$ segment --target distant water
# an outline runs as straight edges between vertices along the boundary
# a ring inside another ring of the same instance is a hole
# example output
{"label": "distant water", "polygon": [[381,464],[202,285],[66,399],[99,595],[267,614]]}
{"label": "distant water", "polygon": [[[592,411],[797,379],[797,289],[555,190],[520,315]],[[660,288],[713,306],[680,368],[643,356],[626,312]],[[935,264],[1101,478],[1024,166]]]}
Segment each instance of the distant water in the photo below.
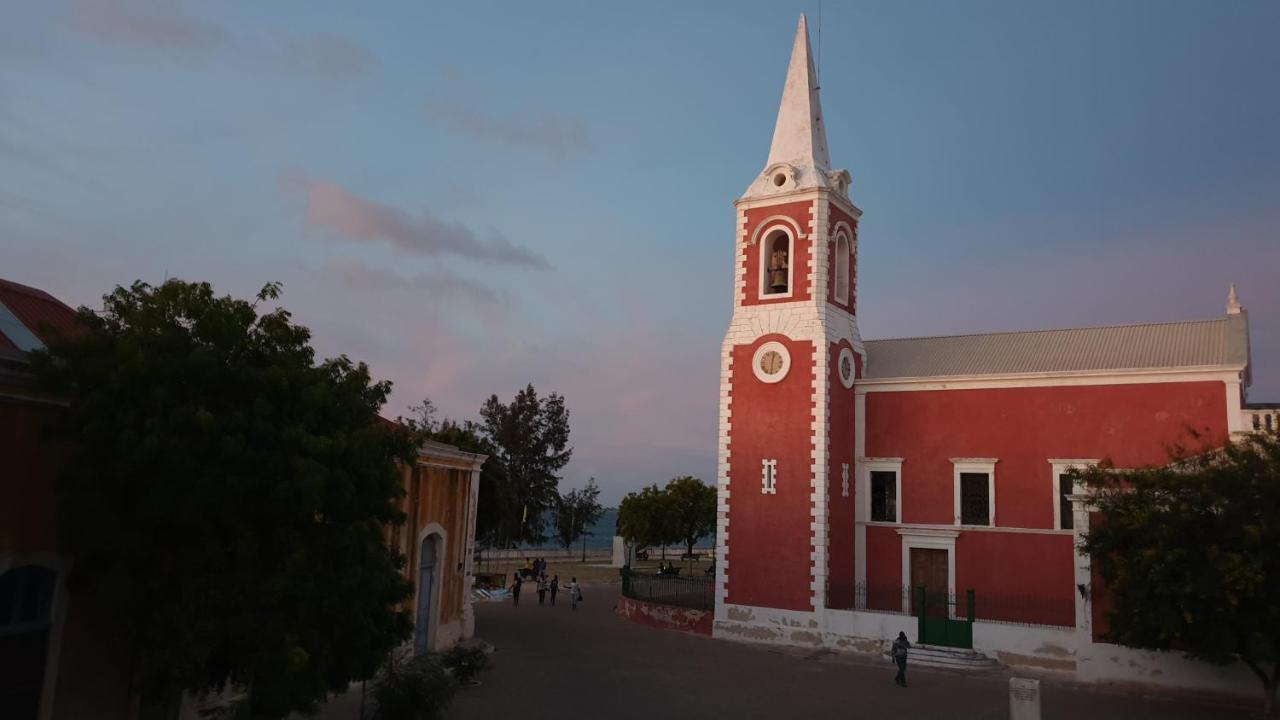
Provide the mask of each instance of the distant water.
{"label": "distant water", "polygon": [[[596,523],[588,529],[589,534],[585,537],[585,547],[589,550],[611,549],[616,530],[617,518],[617,508],[606,508]],[[522,544],[520,549],[558,549],[562,547],[554,540],[550,538],[540,545]],[[549,514],[545,520],[546,533],[551,534],[554,524],[554,517]],[[572,547],[578,549],[583,547],[583,538],[578,538]]]}

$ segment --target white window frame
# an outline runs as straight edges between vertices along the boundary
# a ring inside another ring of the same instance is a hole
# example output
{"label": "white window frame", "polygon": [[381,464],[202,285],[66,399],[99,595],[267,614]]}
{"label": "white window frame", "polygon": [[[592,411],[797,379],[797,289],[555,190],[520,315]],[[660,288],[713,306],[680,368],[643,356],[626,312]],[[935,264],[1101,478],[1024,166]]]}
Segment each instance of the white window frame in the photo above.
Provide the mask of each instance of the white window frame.
{"label": "white window frame", "polygon": [[[956,584],[956,550],[955,545],[958,531],[935,528],[904,528],[896,531],[901,537],[902,573],[901,577],[903,586],[908,588],[908,592],[904,595],[902,611],[906,613],[910,611],[911,596],[915,587],[911,585],[910,564],[910,552],[912,548],[927,549],[939,549],[947,551],[948,565],[948,593],[954,595]],[[955,605],[950,605],[949,616],[956,620]]]}
{"label": "white window frame", "polygon": [[[760,252],[758,281],[759,285],[758,300],[771,300],[791,298],[795,291],[795,268],[797,260],[795,250],[795,235],[790,228],[785,225],[780,224],[766,229],[759,245]],[[787,269],[788,277],[788,288],[786,292],[780,293],[774,293],[768,292],[768,264],[771,253],[771,246],[778,233],[784,234],[788,242],[788,265]]]}
{"label": "white window frame", "polygon": [[[954,525],[958,527],[997,527],[995,495],[996,485],[996,465],[999,459],[991,458],[952,458],[954,495],[953,494]],[[980,525],[962,524],[961,499],[961,473],[986,473],[988,477],[988,524]]]}
{"label": "white window frame", "polygon": [[[862,464],[865,492],[863,492],[865,516],[869,524],[886,525],[901,525],[903,516],[902,499],[902,458],[863,458]],[[891,521],[880,521],[872,520],[872,490],[871,475],[872,471],[886,471],[895,473],[895,519]]]}
{"label": "white window frame", "polygon": [[[1101,461],[1097,459],[1051,459],[1047,460],[1051,467],[1051,496],[1053,511],[1053,529],[1059,531],[1065,530],[1061,527],[1061,517],[1059,503],[1059,476],[1074,468],[1087,468],[1095,466]],[[1083,488],[1077,485],[1073,489],[1072,495],[1083,494]],[[1074,532],[1074,529],[1065,529],[1068,532]]]}
{"label": "white window frame", "polygon": [[[835,242],[834,251],[836,255],[834,265],[835,286],[833,293],[833,297],[836,304],[846,307],[850,307],[850,279],[852,243],[847,233],[842,229],[837,232]],[[840,286],[843,279],[843,288]]]}

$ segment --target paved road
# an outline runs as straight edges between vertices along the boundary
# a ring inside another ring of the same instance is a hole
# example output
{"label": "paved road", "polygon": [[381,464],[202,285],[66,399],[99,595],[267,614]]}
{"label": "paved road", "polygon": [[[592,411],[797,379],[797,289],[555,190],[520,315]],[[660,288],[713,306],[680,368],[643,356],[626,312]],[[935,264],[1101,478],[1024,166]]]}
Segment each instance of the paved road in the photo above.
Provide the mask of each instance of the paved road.
{"label": "paved road", "polygon": [[[575,612],[566,605],[538,606],[532,594],[516,609],[509,604],[477,603],[477,635],[495,645],[492,667],[481,676],[482,686],[460,690],[449,717],[459,719],[538,718],[663,720],[667,718],[926,718],[987,719],[1008,717],[1008,673],[973,674],[908,667],[909,688],[893,685],[894,668],[889,662],[852,656],[756,646],[655,629],[626,621],[612,613],[618,586],[585,587],[586,602]],[[1156,716],[1164,720],[1248,716],[1253,708],[1247,710],[1042,681],[1043,719],[1132,720]]]}

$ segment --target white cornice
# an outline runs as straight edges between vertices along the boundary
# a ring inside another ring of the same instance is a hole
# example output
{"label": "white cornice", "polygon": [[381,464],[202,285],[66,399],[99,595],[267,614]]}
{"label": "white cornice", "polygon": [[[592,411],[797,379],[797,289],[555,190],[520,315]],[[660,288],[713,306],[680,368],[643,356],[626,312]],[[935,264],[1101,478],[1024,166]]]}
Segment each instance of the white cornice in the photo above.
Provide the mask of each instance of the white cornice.
{"label": "white cornice", "polygon": [[1210,366],[1194,368],[1055,372],[1017,374],[884,378],[860,378],[856,387],[858,393],[1032,387],[1071,385],[1102,385],[1210,381],[1237,382],[1243,366]]}

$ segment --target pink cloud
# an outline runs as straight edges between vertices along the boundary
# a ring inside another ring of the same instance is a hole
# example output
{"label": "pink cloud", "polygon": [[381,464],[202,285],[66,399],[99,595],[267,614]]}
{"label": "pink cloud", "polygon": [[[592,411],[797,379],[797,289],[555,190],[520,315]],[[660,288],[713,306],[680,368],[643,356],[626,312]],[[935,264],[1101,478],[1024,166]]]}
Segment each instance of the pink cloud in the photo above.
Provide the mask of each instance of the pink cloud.
{"label": "pink cloud", "polygon": [[306,219],[310,225],[331,229],[346,240],[362,243],[385,242],[406,253],[425,256],[452,255],[491,264],[504,264],[537,269],[550,269],[550,264],[540,255],[512,243],[498,231],[492,230],[484,238],[466,225],[442,220],[423,209],[418,217],[412,217],[399,209],[362,198],[331,182],[301,177],[286,179],[286,185],[300,190],[307,198]]}
{"label": "pink cloud", "polygon": [[434,299],[460,299],[484,305],[496,304],[507,305],[511,300],[506,293],[499,292],[479,281],[439,267],[424,273],[405,275],[386,269],[372,266],[361,261],[349,258],[335,258],[326,265],[325,272],[345,287],[353,290],[376,291],[403,290],[429,292]]}
{"label": "pink cloud", "polygon": [[230,45],[230,37],[224,30],[216,25],[190,17],[177,7],[142,7],[138,4],[125,2],[108,2],[104,0],[75,0],[70,7],[70,21],[75,28],[88,35],[107,43],[134,49],[175,51],[202,54],[218,50]]}

